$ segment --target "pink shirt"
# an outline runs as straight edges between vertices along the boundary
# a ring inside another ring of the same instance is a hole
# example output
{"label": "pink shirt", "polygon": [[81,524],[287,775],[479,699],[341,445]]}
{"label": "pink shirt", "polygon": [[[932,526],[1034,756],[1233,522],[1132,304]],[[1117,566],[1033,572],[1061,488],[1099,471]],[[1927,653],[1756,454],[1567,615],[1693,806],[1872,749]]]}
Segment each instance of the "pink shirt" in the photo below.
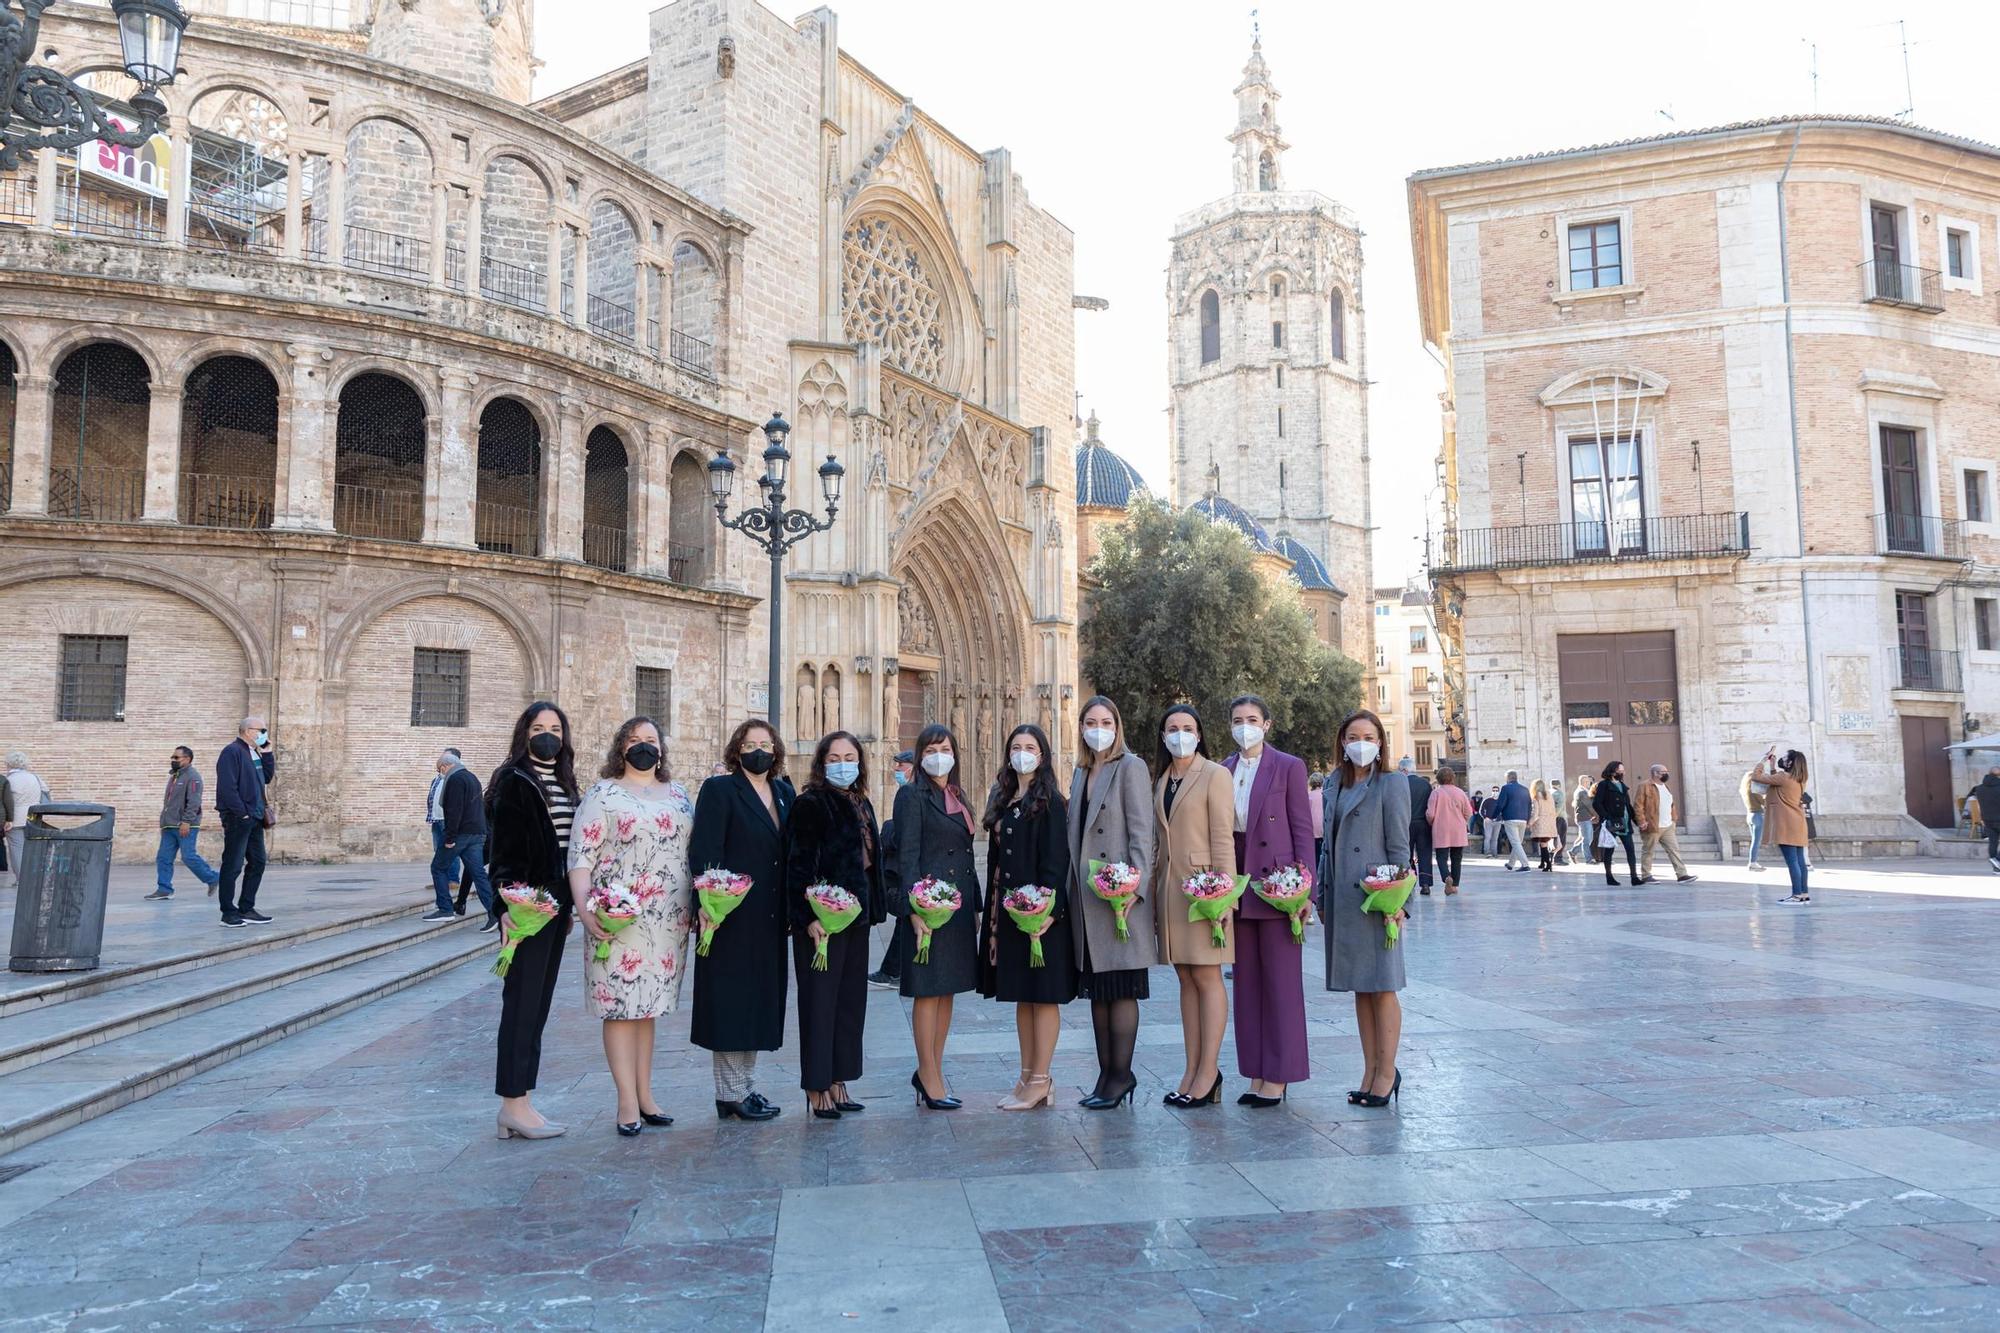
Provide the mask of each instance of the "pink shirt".
{"label": "pink shirt", "polygon": [[1438,785],[1433,791],[1428,803],[1426,813],[1431,825],[1433,848],[1461,848],[1468,845],[1468,825],[1473,812],[1470,799],[1464,791],[1455,785]]}
{"label": "pink shirt", "polygon": [[1316,840],[1323,838],[1324,808],[1324,789],[1309,791],[1309,800],[1311,820],[1311,833]]}

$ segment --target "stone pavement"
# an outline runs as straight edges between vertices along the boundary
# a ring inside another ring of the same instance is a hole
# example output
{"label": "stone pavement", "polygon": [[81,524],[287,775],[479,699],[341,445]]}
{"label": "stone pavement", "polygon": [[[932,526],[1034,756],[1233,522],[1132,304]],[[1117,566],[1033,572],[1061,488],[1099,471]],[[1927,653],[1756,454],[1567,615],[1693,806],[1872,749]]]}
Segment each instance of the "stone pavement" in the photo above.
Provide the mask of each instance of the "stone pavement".
{"label": "stone pavement", "polygon": [[679,1124],[629,1141],[614,1136],[611,1089],[571,956],[537,1100],[574,1131],[551,1143],[496,1142],[490,1086],[497,984],[467,965],[0,1161],[0,1329],[367,1328],[1176,1329],[1243,1324],[1271,1330],[1397,1325],[1468,1330],[2000,1328],[2000,877],[1973,863],[1900,862],[1827,871],[1810,908],[1778,907],[1783,877],[1706,869],[1699,884],[1611,889],[1590,869],[1506,875],[1481,862],[1460,899],[1420,899],[1411,932],[1401,1104],[1371,1112],[1343,1100],[1358,1070],[1348,999],[1309,988],[1316,1074],[1277,1112],[1242,1109],[1228,1047],[1225,1105],[1179,1112],[1158,1105],[1182,1061],[1172,973],[1158,970],[1142,1033],[1138,1109],[1094,1115],[1069,1105],[1094,1074],[1086,1007],[1070,1007],[1057,1062],[1059,1109],[1014,1116],[993,1109],[1016,1073],[1012,1008],[961,998],[947,1068],[966,1109],[943,1115],[911,1106],[906,1005],[872,993],[863,1113],[832,1124],[804,1117],[790,1050],[768,1059],[762,1086],[788,1109],[767,1126],[714,1120],[707,1056],[685,1044],[685,1012],[664,1024],[655,1086]]}

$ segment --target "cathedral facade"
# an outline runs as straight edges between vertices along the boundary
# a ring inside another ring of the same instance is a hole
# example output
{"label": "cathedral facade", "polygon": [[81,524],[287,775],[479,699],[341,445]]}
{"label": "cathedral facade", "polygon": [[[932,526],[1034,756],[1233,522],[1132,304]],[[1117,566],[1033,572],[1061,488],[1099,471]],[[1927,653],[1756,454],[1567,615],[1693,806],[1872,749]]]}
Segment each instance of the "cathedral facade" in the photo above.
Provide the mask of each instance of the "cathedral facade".
{"label": "cathedral facade", "polygon": [[1258,42],[1236,87],[1230,193],[1176,219],[1168,274],[1171,492],[1175,506],[1199,506],[1235,523],[1252,539],[1293,560],[1303,587],[1329,593],[1319,614],[1322,637],[1368,669],[1373,660],[1366,351],[1360,227],[1350,209],[1321,193],[1287,187],[1277,89]]}

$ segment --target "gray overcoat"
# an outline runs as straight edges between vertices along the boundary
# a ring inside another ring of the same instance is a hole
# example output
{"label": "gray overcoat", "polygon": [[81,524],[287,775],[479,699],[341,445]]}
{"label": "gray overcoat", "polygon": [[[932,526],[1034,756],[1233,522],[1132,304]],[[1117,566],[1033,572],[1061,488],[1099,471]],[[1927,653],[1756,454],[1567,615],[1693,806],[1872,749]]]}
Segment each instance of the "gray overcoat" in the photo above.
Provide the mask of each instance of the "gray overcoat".
{"label": "gray overcoat", "polygon": [[[1079,765],[1073,775],[1068,808],[1069,847],[1071,852],[1070,919],[1080,962],[1086,948],[1092,972],[1148,968],[1158,963],[1153,884],[1156,830],[1151,777],[1143,760],[1129,751],[1104,765],[1084,800],[1085,770]],[[1139,870],[1139,896],[1127,912],[1128,940],[1118,940],[1114,910],[1094,894],[1089,885],[1089,861],[1125,861]]]}
{"label": "gray overcoat", "polygon": [[1385,949],[1382,917],[1360,910],[1366,895],[1359,882],[1375,867],[1386,864],[1401,867],[1409,865],[1410,783],[1399,773],[1377,771],[1348,804],[1336,776],[1323,786],[1324,841],[1318,881],[1319,911],[1323,921],[1325,948],[1325,988],[1329,991],[1378,992],[1401,990],[1406,985],[1403,943]]}

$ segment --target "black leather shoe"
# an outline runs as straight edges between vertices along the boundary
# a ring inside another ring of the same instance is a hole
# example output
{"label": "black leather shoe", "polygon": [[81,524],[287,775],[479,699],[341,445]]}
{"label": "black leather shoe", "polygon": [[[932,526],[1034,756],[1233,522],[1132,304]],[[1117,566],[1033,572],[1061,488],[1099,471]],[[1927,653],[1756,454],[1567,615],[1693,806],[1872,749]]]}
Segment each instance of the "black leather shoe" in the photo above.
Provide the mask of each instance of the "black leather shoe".
{"label": "black leather shoe", "polygon": [[781,1112],[781,1108],[766,1103],[754,1093],[749,1097],[737,1102],[717,1100],[715,1104],[719,1119],[735,1118],[746,1121],[759,1122],[776,1118]]}
{"label": "black leather shoe", "polygon": [[664,1127],[671,1126],[674,1122],[673,1117],[662,1113],[648,1113],[641,1111],[641,1119],[645,1124],[657,1127]]}
{"label": "black leather shoe", "polygon": [[753,1092],[743,1099],[746,1106],[753,1104],[761,1110],[769,1111],[773,1117],[782,1113],[782,1108],[766,1099],[760,1092]]}
{"label": "black leather shoe", "polygon": [[844,1113],[854,1113],[866,1110],[865,1104],[850,1100],[840,1100],[835,1103],[835,1108]]}
{"label": "black leather shoe", "polygon": [[616,1123],[617,1134],[624,1137],[636,1137],[642,1132],[643,1126],[640,1121],[628,1123]]}

